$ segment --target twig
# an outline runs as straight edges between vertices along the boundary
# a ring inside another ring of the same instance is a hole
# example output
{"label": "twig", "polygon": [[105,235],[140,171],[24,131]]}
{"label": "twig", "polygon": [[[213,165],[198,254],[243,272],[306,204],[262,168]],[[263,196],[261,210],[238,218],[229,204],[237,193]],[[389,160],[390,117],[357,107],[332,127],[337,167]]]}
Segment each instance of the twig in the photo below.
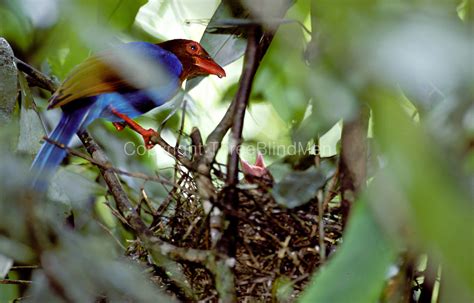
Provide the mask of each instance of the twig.
{"label": "twig", "polygon": [[150,138],[150,142],[160,145],[165,151],[171,155],[177,160],[184,166],[189,169],[193,169],[193,163],[183,155],[179,152],[179,149],[175,148],[166,142],[161,136],[162,135],[156,134],[158,135],[154,135]]}
{"label": "twig", "polygon": [[32,281],[26,280],[20,280],[4,279],[0,279],[0,284],[6,284],[23,285],[28,285],[32,284]]}
{"label": "twig", "polygon": [[204,152],[203,147],[203,142],[202,137],[198,128],[194,127],[193,127],[190,135],[191,141],[193,148],[193,161],[200,158]]}
{"label": "twig", "polygon": [[112,232],[109,228],[100,222],[98,222],[98,225],[112,238],[123,251],[126,251],[127,249],[120,241]]}
{"label": "twig", "polygon": [[[175,150],[178,150],[179,152],[180,143],[184,128],[185,119],[186,113],[186,103],[187,105],[186,98],[183,102],[182,109],[182,116],[180,126],[178,133],[177,140],[176,138]],[[178,164],[176,160],[176,162],[174,172],[174,176],[173,180],[176,181],[177,179],[178,168]]]}
{"label": "twig", "polygon": [[341,138],[342,145],[339,166],[341,200],[342,218],[342,224],[345,226],[352,206],[358,194],[363,188],[366,182],[367,158],[367,135],[369,110],[362,104],[355,118],[349,121],[344,121]]}
{"label": "twig", "polygon": [[[111,170],[116,173],[121,175],[128,176],[133,178],[142,179],[146,181],[159,182],[157,183],[166,184],[172,186],[177,186],[175,183],[165,178],[158,175],[154,176],[149,175],[139,172],[130,172],[119,169],[115,167],[110,163],[103,163],[85,154],[68,147],[56,141],[52,140],[47,137],[42,138],[49,143],[53,144],[61,148],[66,150],[68,154],[81,158],[101,168]],[[178,186],[178,188],[184,191],[189,191],[188,189],[184,188]],[[194,192],[189,192],[190,194],[194,194]]]}
{"label": "twig", "polygon": [[304,32],[310,36],[312,32],[300,21],[295,19],[271,18],[255,18],[251,19],[233,18],[229,18],[223,19],[215,23],[215,29],[224,28],[233,28],[237,26],[242,27],[248,27],[257,26],[262,24],[266,24],[268,26],[272,27],[287,24],[296,24],[301,27]]}
{"label": "twig", "polygon": [[[185,280],[181,273],[176,266],[171,260],[184,260],[194,262],[202,262],[215,276],[218,280],[221,273],[228,274],[227,269],[223,267],[228,264],[222,264],[214,260],[213,254],[206,250],[201,250],[185,248],[180,248],[165,242],[155,237],[152,232],[145,224],[139,215],[133,208],[131,203],[122,188],[117,178],[111,169],[105,169],[101,166],[99,166],[102,175],[116,201],[117,207],[120,212],[137,235],[142,241],[144,246],[149,252],[158,266],[162,267],[171,274],[170,277],[184,292],[188,298],[192,298],[192,293],[188,286],[185,284]],[[83,131],[79,136],[85,147],[95,160],[107,165],[108,159],[100,148],[90,137],[87,132]]]}
{"label": "twig", "polygon": [[49,91],[52,92],[56,91],[58,84],[45,75],[44,74],[28,64],[17,58],[15,58],[15,62],[19,70],[30,76],[30,81],[35,81],[35,82],[39,88],[40,87]]}
{"label": "twig", "polygon": [[[322,199],[322,197],[318,197],[318,214],[319,218],[318,223],[319,249],[320,259],[320,263],[321,265],[325,262],[326,258],[326,248],[324,240],[325,236],[324,223],[324,203]],[[325,196],[327,197],[329,194]]]}
{"label": "twig", "polygon": [[33,269],[37,269],[40,267],[37,265],[22,265],[20,266],[13,266],[9,269],[12,270],[20,270]]}
{"label": "twig", "polygon": [[140,199],[141,201],[145,201],[145,203],[149,209],[151,213],[152,216],[157,216],[157,211],[153,206],[151,202],[148,197],[148,196],[144,187],[143,186],[140,190]]}
{"label": "twig", "polygon": [[136,224],[133,224],[137,232],[142,233],[148,228],[146,226],[138,215],[133,209],[132,204],[123,189],[117,177],[112,169],[106,167],[111,167],[109,160],[105,154],[95,141],[91,137],[87,131],[80,131],[78,134],[80,139],[88,152],[96,162],[100,163],[102,165],[98,165],[100,171],[104,179],[108,186],[111,193],[116,200],[117,208],[128,221],[132,221]]}
{"label": "twig", "polygon": [[337,194],[335,191],[336,187],[338,183],[339,171],[339,166],[337,166],[334,174],[328,183],[329,183],[329,186],[326,192],[323,203],[323,212],[327,210],[328,206],[331,201],[336,195]]}
{"label": "twig", "polygon": [[259,61],[257,57],[258,53],[257,45],[261,34],[256,34],[257,28],[255,27],[249,31],[247,49],[246,49],[244,66],[238,91],[235,100],[235,110],[230,139],[230,151],[228,163],[227,185],[235,185],[238,181],[238,154],[242,139],[242,133],[245,114],[249,99],[253,81],[258,65]]}
{"label": "twig", "polygon": [[232,125],[236,105],[235,98],[234,100],[227,110],[224,116],[214,130],[210,134],[207,138],[206,143],[206,151],[203,158],[205,163],[209,165],[213,162],[217,153],[221,146],[223,138]]}
{"label": "twig", "polygon": [[125,226],[128,228],[132,229],[132,225],[131,227],[128,221],[127,223],[127,221],[118,210],[113,207],[109,201],[107,201],[103,203],[108,207],[112,214],[114,216]]}

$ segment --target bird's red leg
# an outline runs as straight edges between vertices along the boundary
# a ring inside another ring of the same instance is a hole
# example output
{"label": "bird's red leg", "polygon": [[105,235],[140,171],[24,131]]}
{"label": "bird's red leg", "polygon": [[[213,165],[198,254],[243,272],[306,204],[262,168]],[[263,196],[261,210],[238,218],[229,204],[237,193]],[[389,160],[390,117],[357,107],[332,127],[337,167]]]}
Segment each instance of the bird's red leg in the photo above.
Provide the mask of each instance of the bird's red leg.
{"label": "bird's red leg", "polygon": [[112,113],[123,120],[125,124],[138,133],[142,136],[145,144],[145,148],[149,149],[153,148],[155,144],[151,142],[151,138],[152,136],[156,136],[158,135],[157,131],[156,131],[152,129],[145,129],[133,120],[126,115],[123,114],[113,109],[112,108]]}

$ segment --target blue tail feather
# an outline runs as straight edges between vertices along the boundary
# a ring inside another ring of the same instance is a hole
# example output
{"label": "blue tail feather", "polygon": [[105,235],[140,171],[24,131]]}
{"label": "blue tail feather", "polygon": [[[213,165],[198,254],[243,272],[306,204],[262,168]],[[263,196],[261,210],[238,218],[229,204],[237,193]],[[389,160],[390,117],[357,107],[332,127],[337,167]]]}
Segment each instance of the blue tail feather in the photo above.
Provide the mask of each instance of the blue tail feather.
{"label": "blue tail feather", "polygon": [[[36,191],[46,191],[49,181],[66,155],[66,150],[46,141],[40,149],[31,166],[31,171],[33,175],[32,186]],[[74,135],[76,133],[81,129],[87,110],[83,110],[72,113],[64,112],[59,123],[49,136],[49,139],[58,143],[68,146]]]}

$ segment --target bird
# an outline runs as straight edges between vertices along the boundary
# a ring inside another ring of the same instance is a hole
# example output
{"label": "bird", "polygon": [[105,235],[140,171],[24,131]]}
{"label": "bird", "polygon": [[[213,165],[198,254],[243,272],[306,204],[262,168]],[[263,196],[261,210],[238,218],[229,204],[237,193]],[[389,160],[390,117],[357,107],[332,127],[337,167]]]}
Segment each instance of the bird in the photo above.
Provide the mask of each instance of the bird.
{"label": "bird", "polygon": [[152,136],[158,134],[152,129],[145,129],[132,119],[166,103],[175,96],[185,80],[200,76],[215,75],[221,78],[226,76],[225,70],[215,62],[201,44],[195,41],[183,39],[175,39],[155,44],[139,41],[120,44],[89,57],[73,69],[48,101],[48,109],[62,108],[62,117],[41,147],[31,165],[32,187],[37,191],[46,191],[49,180],[66,156],[66,149],[75,134],[84,129],[96,119],[103,118],[113,123],[118,131],[128,126],[142,136],[148,149],[154,145],[150,140]]}
{"label": "bird", "polygon": [[273,176],[265,164],[263,156],[259,151],[257,153],[255,164],[251,164],[247,161],[241,158],[240,159],[241,166],[245,181],[251,184],[257,185],[263,188],[272,188],[274,183],[274,178]]}

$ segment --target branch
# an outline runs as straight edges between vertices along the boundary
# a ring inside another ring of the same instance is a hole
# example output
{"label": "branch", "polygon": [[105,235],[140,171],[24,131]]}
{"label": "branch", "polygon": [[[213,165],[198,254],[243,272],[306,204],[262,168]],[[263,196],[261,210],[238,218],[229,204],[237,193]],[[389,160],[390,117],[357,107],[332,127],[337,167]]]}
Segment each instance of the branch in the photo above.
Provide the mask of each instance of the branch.
{"label": "branch", "polygon": [[116,174],[122,175],[147,181],[158,182],[158,183],[173,186],[180,190],[188,192],[190,195],[195,193],[186,188],[181,187],[169,180],[165,178],[158,175],[149,175],[139,172],[131,172],[122,170],[115,167],[110,163],[103,163],[81,152],[77,151],[62,144],[56,141],[52,140],[47,137],[42,138],[47,142],[65,150],[69,154],[83,159],[101,168],[106,169],[112,170]]}
{"label": "branch", "polygon": [[47,76],[33,67],[28,64],[17,58],[15,58],[15,62],[18,69],[19,70],[23,72],[29,76],[29,81],[31,81],[37,85],[37,86],[47,90],[51,92],[55,92],[58,87],[58,84]]}
{"label": "branch", "polygon": [[369,114],[368,109],[361,105],[358,114],[353,120],[344,122],[341,139],[342,143],[340,161],[338,170],[340,177],[340,189],[342,200],[341,202],[343,227],[347,221],[351,207],[357,195],[364,186],[366,181],[367,151],[367,140],[368,120]]}
{"label": "branch", "polygon": [[193,169],[193,163],[182,154],[179,151],[179,149],[174,147],[169,144],[158,134],[151,137],[150,140],[152,143],[160,145],[166,152],[172,156],[184,166],[188,169]]}
{"label": "branch", "polygon": [[20,280],[4,279],[0,279],[0,284],[6,284],[23,285],[29,285],[33,282],[32,281],[26,280]]}
{"label": "branch", "polygon": [[220,148],[224,137],[227,132],[232,126],[234,114],[236,106],[235,98],[227,110],[223,118],[216,127],[207,138],[206,143],[206,151],[203,158],[203,163],[210,165],[214,160],[218,151]]}
{"label": "branch", "polygon": [[259,60],[257,57],[259,51],[257,47],[261,36],[260,32],[257,35],[257,27],[253,27],[248,34],[248,41],[245,56],[244,66],[238,91],[235,100],[235,112],[233,116],[233,122],[230,139],[230,152],[228,160],[228,165],[227,184],[232,186],[238,183],[238,154],[240,146],[242,142],[242,134],[245,112],[248,104],[253,81],[257,69],[259,64]]}

